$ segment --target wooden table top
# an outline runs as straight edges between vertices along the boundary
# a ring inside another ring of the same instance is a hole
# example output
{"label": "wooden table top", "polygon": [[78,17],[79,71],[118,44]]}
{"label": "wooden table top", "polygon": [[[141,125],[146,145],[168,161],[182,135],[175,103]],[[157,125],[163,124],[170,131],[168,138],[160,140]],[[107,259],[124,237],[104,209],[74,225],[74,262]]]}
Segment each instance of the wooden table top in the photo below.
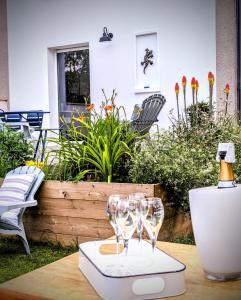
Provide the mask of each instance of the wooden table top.
{"label": "wooden table top", "polygon": [[[56,300],[94,300],[100,298],[84,276],[78,269],[79,254],[76,253],[69,256],[41,268],[4,283],[0,285],[0,300],[17,300],[45,300],[49,299]],[[185,264],[187,268],[185,272],[187,292],[184,294],[171,299],[180,300],[237,300],[241,300],[241,281],[219,282],[214,282],[205,278],[199,260],[195,246],[171,243],[163,242],[158,242],[158,247],[169,254],[173,256]]]}

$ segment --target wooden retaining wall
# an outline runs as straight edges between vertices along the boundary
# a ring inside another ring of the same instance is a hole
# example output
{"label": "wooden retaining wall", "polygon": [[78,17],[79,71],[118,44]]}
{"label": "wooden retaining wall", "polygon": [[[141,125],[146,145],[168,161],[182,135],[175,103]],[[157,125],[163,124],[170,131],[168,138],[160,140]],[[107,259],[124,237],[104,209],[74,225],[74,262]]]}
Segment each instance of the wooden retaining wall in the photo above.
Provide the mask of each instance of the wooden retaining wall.
{"label": "wooden retaining wall", "polygon": [[105,212],[108,196],[113,193],[126,194],[137,192],[144,192],[150,197],[156,196],[162,198],[165,208],[165,217],[163,225],[159,235],[159,239],[164,240],[169,240],[177,236],[185,235],[191,232],[191,225],[190,218],[170,207],[167,204],[166,194],[159,184],[103,183],[79,182],[81,183],[51,181],[45,181],[41,186],[37,195],[38,203],[38,207],[28,208],[24,215],[24,223],[27,235],[29,239],[40,241],[49,241],[61,244],[65,246],[73,244],[78,244],[85,241],[103,239],[108,238],[114,235],[114,231],[108,221]]}

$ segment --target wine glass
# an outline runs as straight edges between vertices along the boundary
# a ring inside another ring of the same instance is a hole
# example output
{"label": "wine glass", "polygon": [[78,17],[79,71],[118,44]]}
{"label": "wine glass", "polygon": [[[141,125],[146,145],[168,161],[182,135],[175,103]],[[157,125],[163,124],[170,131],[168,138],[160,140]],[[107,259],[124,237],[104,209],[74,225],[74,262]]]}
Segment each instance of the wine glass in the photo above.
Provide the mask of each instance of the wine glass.
{"label": "wine glass", "polygon": [[116,221],[116,216],[117,206],[120,201],[124,198],[124,196],[116,194],[113,194],[109,196],[107,204],[106,212],[109,219],[109,221],[113,228],[115,233],[117,246],[117,255],[119,252],[119,246],[120,238],[121,234]]}
{"label": "wine glass", "polygon": [[143,229],[143,222],[140,213],[140,202],[141,200],[146,198],[147,195],[144,193],[131,193],[128,197],[129,201],[134,200],[138,201],[138,215],[137,230],[137,234],[139,242],[141,242]]}
{"label": "wine glass", "polygon": [[130,200],[127,198],[118,202],[116,214],[116,221],[120,230],[124,243],[124,247],[126,250],[126,256],[127,254],[129,241],[133,235],[135,230],[136,230],[138,219],[138,201],[134,200]]}
{"label": "wine glass", "polygon": [[157,238],[164,219],[164,208],[162,202],[160,198],[149,198],[141,200],[140,207],[141,215],[144,226],[151,240],[152,244],[153,251],[155,250]]}

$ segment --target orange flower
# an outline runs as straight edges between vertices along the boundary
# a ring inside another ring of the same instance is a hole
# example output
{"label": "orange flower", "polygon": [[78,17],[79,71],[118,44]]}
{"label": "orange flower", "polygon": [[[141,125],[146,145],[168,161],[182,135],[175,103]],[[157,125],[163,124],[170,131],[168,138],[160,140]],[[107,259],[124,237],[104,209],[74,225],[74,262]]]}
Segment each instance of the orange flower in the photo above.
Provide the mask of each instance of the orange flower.
{"label": "orange flower", "polygon": [[82,114],[81,114],[78,119],[78,121],[82,122],[85,121],[86,117]]}
{"label": "orange flower", "polygon": [[113,107],[112,105],[106,105],[105,107],[104,105],[104,110],[107,111],[112,111]]}
{"label": "orange flower", "polygon": [[90,104],[89,105],[88,104],[86,108],[89,112],[90,111],[94,109],[94,104]]}
{"label": "orange flower", "polygon": [[187,82],[186,76],[183,76],[182,79],[182,83],[183,87],[185,87]]}
{"label": "orange flower", "polygon": [[198,92],[199,87],[199,83],[197,79],[195,85],[196,85],[196,89]]}
{"label": "orange flower", "polygon": [[179,84],[177,82],[175,85],[175,92],[177,96],[179,93]]}
{"label": "orange flower", "polygon": [[214,76],[212,72],[209,72],[208,75],[208,80],[210,85],[213,86],[214,84]]}
{"label": "orange flower", "polygon": [[194,89],[195,91],[196,87],[196,80],[194,76],[191,81],[191,85],[192,89]]}
{"label": "orange flower", "polygon": [[224,92],[226,95],[229,95],[230,91],[230,87],[228,83],[227,83],[225,87]]}

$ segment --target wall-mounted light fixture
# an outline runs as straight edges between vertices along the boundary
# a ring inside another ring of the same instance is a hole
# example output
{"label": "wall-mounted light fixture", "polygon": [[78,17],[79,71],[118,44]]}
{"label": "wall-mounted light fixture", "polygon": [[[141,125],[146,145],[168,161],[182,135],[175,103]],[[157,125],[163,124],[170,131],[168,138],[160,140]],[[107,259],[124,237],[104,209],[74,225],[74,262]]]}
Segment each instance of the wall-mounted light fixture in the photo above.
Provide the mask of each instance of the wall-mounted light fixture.
{"label": "wall-mounted light fixture", "polygon": [[103,30],[103,35],[100,39],[99,42],[111,41],[113,37],[113,34],[112,33],[108,33],[107,27],[104,27]]}

